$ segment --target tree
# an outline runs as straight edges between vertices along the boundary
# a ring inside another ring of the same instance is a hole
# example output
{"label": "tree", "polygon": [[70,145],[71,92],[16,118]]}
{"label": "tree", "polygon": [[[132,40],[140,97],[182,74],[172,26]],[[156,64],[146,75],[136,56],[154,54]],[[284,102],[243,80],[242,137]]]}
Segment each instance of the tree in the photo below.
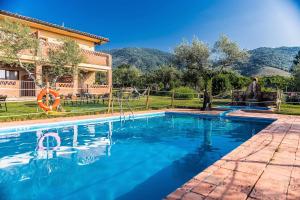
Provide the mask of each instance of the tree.
{"label": "tree", "polygon": [[[198,76],[202,77],[204,84],[204,99],[202,109],[211,108],[212,78],[217,75],[221,73],[225,70],[247,60],[249,56],[245,50],[241,50],[237,44],[238,43],[233,42],[226,36],[222,35],[219,39],[214,45],[212,50],[204,43],[197,39],[194,39],[191,44],[185,43],[181,44],[175,48],[174,52],[178,63],[189,70],[194,70],[193,74],[194,73],[198,73]],[[211,60],[208,58],[212,58]]]}
{"label": "tree", "polygon": [[294,60],[293,61],[293,65],[291,69],[292,74],[294,79],[294,84],[297,91],[299,91],[300,89],[299,90],[300,86],[300,50],[297,55],[296,55]]}
{"label": "tree", "polygon": [[[78,65],[84,61],[85,59],[79,46],[74,40],[64,39],[63,44],[54,49],[49,49],[48,54],[48,63],[50,66],[46,69],[46,73],[48,77],[52,78],[52,83],[54,86],[58,78],[63,76],[66,75],[73,74],[74,79],[77,79],[79,74]],[[74,81],[72,82],[76,82],[76,80]]]}
{"label": "tree", "polygon": [[240,48],[237,43],[230,40],[227,36],[223,35],[221,35],[218,41],[215,42],[214,47],[212,51],[214,54],[214,67],[220,68],[221,73],[223,69],[235,67],[237,65],[245,62],[249,59],[249,55],[247,51],[245,50],[240,49]]}
{"label": "tree", "polygon": [[162,85],[163,86],[163,90],[168,91],[180,85],[181,81],[181,72],[177,69],[175,67],[166,65],[163,65],[157,69],[153,71],[153,80],[154,82]]}
{"label": "tree", "polygon": [[293,61],[293,64],[292,69],[297,68],[300,64],[300,50],[295,57]]}
{"label": "tree", "polygon": [[125,64],[118,66],[117,68],[113,70],[113,80],[115,85],[125,87],[133,87],[139,83],[139,79],[141,75],[141,74],[140,70],[133,66]]}
{"label": "tree", "polygon": [[[38,39],[35,34],[31,32],[30,28],[21,24],[17,22],[10,21],[6,19],[0,21],[0,52],[3,54],[0,58],[1,62],[7,63],[11,65],[15,64],[19,66],[27,72],[29,77],[34,81],[37,86],[42,87],[42,85],[38,84],[32,72],[32,71],[39,60],[37,58],[39,43]],[[21,56],[24,52],[31,54],[33,58],[35,63],[34,65],[30,64],[23,63]]]}
{"label": "tree", "polygon": [[224,94],[229,90],[231,89],[231,84],[229,78],[230,77],[226,74],[222,74],[224,73],[220,74],[219,74],[213,77],[212,82],[212,93],[213,95]]}

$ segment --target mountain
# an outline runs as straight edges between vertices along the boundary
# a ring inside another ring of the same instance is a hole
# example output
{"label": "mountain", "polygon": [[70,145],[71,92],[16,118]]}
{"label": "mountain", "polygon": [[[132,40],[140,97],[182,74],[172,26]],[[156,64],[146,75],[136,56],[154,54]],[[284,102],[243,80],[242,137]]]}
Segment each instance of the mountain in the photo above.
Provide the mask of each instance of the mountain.
{"label": "mountain", "polygon": [[[288,76],[290,75],[289,71],[293,60],[298,51],[300,51],[300,47],[284,47],[274,48],[263,47],[255,49],[249,51],[250,57],[248,62],[236,68],[237,71],[244,75],[252,76],[275,75],[279,75]],[[105,52],[112,54],[113,58],[113,68],[122,64],[127,64],[134,65],[143,71],[148,71],[154,69],[163,64],[168,64],[172,63],[174,56],[170,53],[162,51],[157,49],[145,48],[123,48],[119,49],[112,49]]]}
{"label": "mountain", "polygon": [[250,57],[248,62],[244,65],[238,66],[240,67],[236,69],[242,74],[247,75],[256,75],[260,76],[265,75],[278,75],[289,76],[290,74],[289,72],[292,65],[292,61],[300,49],[300,47],[284,47],[274,48],[262,47],[249,51]]}
{"label": "mountain", "polygon": [[137,67],[143,71],[149,71],[149,70],[157,68],[162,65],[172,63],[173,55],[170,53],[162,51],[157,49],[145,48],[124,48],[120,49],[114,49],[106,51],[106,52],[111,54],[113,58],[113,67],[120,66],[118,65],[124,64],[128,64],[133,65]]}

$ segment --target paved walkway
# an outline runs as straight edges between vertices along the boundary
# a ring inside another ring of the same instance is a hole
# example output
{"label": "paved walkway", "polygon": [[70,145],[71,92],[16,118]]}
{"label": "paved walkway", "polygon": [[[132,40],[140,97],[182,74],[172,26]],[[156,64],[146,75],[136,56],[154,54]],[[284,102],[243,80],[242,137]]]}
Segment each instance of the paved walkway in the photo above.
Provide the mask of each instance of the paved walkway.
{"label": "paved walkway", "polygon": [[300,199],[300,117],[296,116],[291,116],[271,114],[253,113],[249,113],[239,111],[229,114],[235,116],[239,116],[277,118],[278,120],[273,123],[250,139],[196,176],[191,180],[165,198],[169,200],[182,199],[186,200],[217,199],[228,199],[232,200],[237,199],[261,199],[265,200],[270,199]]}

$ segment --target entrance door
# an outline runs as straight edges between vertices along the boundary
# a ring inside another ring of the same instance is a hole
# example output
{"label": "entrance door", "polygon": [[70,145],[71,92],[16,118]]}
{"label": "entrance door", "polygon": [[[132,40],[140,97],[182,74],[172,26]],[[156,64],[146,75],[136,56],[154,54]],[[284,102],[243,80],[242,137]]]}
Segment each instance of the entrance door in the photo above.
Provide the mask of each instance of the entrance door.
{"label": "entrance door", "polygon": [[32,97],[36,96],[35,88],[35,84],[34,81],[33,81],[27,77],[24,77],[22,81],[21,79],[21,96],[26,97]]}

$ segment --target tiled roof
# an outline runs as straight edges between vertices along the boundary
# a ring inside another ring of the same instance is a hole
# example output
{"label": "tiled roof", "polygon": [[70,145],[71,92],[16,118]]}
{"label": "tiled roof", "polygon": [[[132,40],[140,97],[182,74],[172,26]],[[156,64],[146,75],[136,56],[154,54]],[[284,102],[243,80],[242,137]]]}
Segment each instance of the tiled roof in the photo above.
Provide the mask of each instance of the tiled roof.
{"label": "tiled roof", "polygon": [[17,14],[2,10],[0,10],[0,14],[16,18],[32,22],[48,26],[56,28],[70,32],[76,33],[82,35],[93,38],[98,39],[102,41],[109,42],[109,39],[101,36],[99,36],[85,32],[79,31],[74,29],[68,28],[62,26],[47,22],[37,19],[29,17],[24,16]]}

